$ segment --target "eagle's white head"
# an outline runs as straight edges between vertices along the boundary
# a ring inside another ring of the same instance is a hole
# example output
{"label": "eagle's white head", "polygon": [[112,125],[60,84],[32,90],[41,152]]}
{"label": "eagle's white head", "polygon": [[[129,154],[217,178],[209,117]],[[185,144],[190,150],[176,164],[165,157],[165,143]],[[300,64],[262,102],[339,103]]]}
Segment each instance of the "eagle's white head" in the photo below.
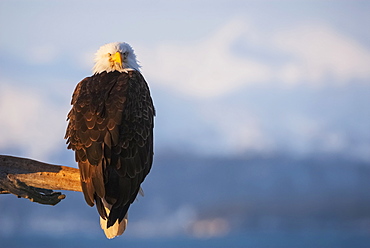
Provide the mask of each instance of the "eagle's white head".
{"label": "eagle's white head", "polygon": [[123,72],[132,69],[137,70],[141,67],[136,59],[136,56],[133,49],[129,44],[122,42],[115,42],[113,43],[109,43],[102,46],[98,50],[95,55],[95,64],[93,68],[93,73],[98,74],[104,72],[104,71],[109,72],[116,71]]}

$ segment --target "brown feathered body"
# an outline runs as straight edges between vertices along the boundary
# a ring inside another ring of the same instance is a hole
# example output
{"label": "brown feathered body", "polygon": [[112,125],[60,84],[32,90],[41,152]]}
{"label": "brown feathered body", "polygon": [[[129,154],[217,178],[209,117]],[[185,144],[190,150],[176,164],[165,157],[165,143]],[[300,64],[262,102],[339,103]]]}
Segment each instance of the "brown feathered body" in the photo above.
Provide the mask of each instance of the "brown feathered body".
{"label": "brown feathered body", "polygon": [[72,98],[72,108],[67,116],[69,121],[66,133],[68,148],[75,151],[75,159],[80,169],[82,189],[87,204],[91,206],[95,204],[102,219],[106,221],[106,226],[101,228],[109,228],[116,223],[120,224],[125,218],[130,205],[135,199],[140,189],[141,184],[151,169],[153,157],[153,122],[155,111],[148,86],[144,78],[138,70],[123,71],[103,72],[84,79],[77,85]]}

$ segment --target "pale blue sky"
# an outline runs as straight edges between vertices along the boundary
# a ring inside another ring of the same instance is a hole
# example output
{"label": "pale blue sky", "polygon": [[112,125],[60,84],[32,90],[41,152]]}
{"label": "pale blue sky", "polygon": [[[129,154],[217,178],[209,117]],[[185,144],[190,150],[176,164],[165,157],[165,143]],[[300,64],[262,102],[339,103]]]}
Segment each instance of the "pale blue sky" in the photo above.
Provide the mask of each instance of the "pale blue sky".
{"label": "pale blue sky", "polygon": [[131,3],[120,1],[0,1],[0,115],[2,116],[0,150],[22,156],[29,156],[40,159],[46,159],[65,150],[64,139],[65,117],[69,109],[70,98],[75,85],[83,78],[90,75],[95,51],[104,43],[116,41],[127,41],[133,46],[143,67],[142,71],[152,90],[158,114],[156,121],[156,140],[158,153],[165,152],[170,148],[176,151],[189,151],[212,155],[235,155],[246,153],[264,153],[291,152],[297,154],[326,153],[333,154],[346,152],[357,157],[369,159],[370,135],[368,127],[370,123],[369,99],[370,79],[370,34],[368,30],[370,5],[368,1],[139,1]]}

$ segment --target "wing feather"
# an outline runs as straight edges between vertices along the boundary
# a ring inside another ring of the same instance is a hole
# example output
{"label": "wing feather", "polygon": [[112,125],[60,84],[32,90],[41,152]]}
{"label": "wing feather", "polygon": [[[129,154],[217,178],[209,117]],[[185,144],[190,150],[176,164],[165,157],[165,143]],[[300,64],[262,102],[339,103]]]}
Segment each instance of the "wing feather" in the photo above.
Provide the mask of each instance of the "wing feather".
{"label": "wing feather", "polygon": [[151,169],[153,153],[153,120],[155,112],[148,86],[140,72],[136,71],[130,71],[126,73],[112,72],[108,73],[104,72],[84,79],[77,85],[72,97],[72,108],[68,115],[69,122],[65,136],[69,148],[75,151],[75,158],[78,163],[81,175],[81,182],[86,202],[92,207],[95,203],[102,219],[107,219],[107,229],[117,221],[121,222],[125,217],[131,203],[133,203],[140,189],[140,185]]}

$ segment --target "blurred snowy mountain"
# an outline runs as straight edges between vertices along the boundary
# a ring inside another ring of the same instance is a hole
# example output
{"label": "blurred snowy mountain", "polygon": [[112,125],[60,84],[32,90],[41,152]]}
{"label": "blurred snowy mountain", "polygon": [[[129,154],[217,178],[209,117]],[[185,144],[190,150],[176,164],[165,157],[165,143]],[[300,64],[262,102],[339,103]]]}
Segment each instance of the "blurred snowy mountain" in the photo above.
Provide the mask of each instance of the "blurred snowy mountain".
{"label": "blurred snowy mountain", "polygon": [[[336,158],[294,159],[283,156],[276,156],[268,158],[241,158],[237,159],[188,157],[179,156],[157,158],[152,172],[143,185],[145,196],[138,199],[131,207],[129,225],[125,236],[143,238],[189,236],[204,238],[221,236],[253,230],[316,230],[330,228],[337,230],[349,230],[359,232],[367,232],[370,221],[370,182],[368,178],[370,174],[370,167],[365,163],[350,159]],[[58,237],[72,237],[77,235],[84,237],[100,236],[104,238],[99,226],[97,210],[86,205],[81,193],[66,192],[67,198],[54,207],[36,204],[24,199],[18,199],[12,195],[0,197],[1,225],[8,228],[0,228],[0,237],[25,237],[41,233],[45,236]]]}

